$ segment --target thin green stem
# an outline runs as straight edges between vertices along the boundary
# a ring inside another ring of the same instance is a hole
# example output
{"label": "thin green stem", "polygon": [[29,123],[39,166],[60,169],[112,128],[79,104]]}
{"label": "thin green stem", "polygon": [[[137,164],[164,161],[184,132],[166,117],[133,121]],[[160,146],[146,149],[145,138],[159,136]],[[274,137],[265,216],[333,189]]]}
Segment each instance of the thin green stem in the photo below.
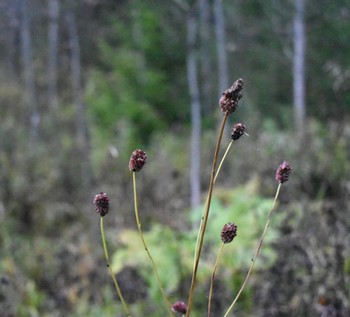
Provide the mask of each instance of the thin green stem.
{"label": "thin green stem", "polygon": [[[205,212],[208,201],[208,196],[207,198],[204,207],[202,215],[198,232],[197,237],[195,248],[195,253],[193,267],[195,267],[195,260],[197,255],[199,240],[201,230],[203,222],[204,216],[204,212]],[[218,176],[224,161],[225,160],[232,145],[233,141],[232,139],[227,147],[225,152],[222,158],[218,168],[215,175],[214,180],[214,185]]]}
{"label": "thin green stem", "polygon": [[225,152],[218,167],[216,174],[214,178],[214,183],[215,183],[222,166],[224,161],[226,158],[231,147],[233,143],[233,141],[232,139],[227,147]]}
{"label": "thin green stem", "polygon": [[266,223],[261,237],[257,248],[254,256],[252,260],[251,265],[249,269],[245,279],[240,289],[232,303],[223,317],[227,317],[230,312],[237,301],[240,295],[244,289],[251,274],[255,264],[257,258],[261,249],[262,245],[264,239],[270,222],[271,216],[278,198],[282,183],[279,183],[275,196],[272,206],[268,215],[267,221]]}
{"label": "thin green stem", "polygon": [[193,297],[198,266],[203,244],[209,213],[210,207],[213,188],[216,168],[217,160],[221,142],[224,128],[228,117],[228,113],[225,113],[221,125],[213,161],[211,176],[207,201],[205,208],[203,223],[200,227],[200,234],[198,246],[198,250],[195,254],[195,261],[194,268],[192,273],[192,277],[190,290],[189,295],[186,317],[189,317],[191,312]]}
{"label": "thin green stem", "polygon": [[104,228],[104,222],[103,217],[100,217],[100,225],[102,240],[105,257],[107,265],[108,268],[113,281],[119,297],[121,301],[123,308],[127,315],[127,316],[131,316],[131,314],[127,304],[126,303],[122,295],[119,285],[112,269],[110,261],[107,247],[106,242]]}
{"label": "thin green stem", "polygon": [[145,250],[152,264],[160,290],[162,294],[165,305],[168,312],[171,317],[173,316],[173,314],[171,310],[171,306],[167,297],[166,296],[164,289],[162,285],[157,267],[154,260],[149,251],[141,229],[141,223],[139,218],[138,207],[137,199],[136,180],[136,172],[133,172],[133,178],[134,200],[134,204],[135,214],[139,235],[142,242]]}
{"label": "thin green stem", "polygon": [[212,298],[213,286],[215,275],[217,268],[219,260],[221,257],[222,251],[225,244],[223,242],[220,247],[219,252],[216,259],[211,276],[210,291],[209,290],[208,307],[208,317],[210,317],[211,313],[211,302]]}

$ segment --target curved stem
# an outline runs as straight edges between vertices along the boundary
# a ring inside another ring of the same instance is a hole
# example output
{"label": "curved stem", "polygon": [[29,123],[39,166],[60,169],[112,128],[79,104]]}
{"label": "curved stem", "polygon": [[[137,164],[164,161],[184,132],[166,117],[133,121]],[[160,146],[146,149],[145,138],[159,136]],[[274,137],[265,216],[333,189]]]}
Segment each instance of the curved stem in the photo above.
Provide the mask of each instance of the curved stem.
{"label": "curved stem", "polygon": [[209,213],[213,188],[215,173],[218,155],[220,147],[224,127],[228,117],[228,113],[225,113],[221,125],[213,161],[211,176],[207,201],[205,208],[203,223],[200,229],[200,233],[198,247],[198,252],[195,252],[195,261],[194,268],[192,273],[192,277],[190,290],[187,309],[186,317],[189,317],[191,312],[193,297],[194,290],[199,261],[202,249]]}
{"label": "curved stem", "polygon": [[139,218],[138,207],[137,199],[136,182],[136,172],[133,172],[133,179],[134,199],[134,204],[135,214],[139,235],[142,242],[145,250],[151,262],[157,279],[158,285],[162,294],[163,298],[164,301],[168,312],[171,317],[173,316],[171,309],[171,306],[165,294],[160,278],[159,273],[154,260],[149,251],[144,238],[141,228],[141,223]]}
{"label": "curved stem", "polygon": [[[197,237],[195,248],[194,264],[193,264],[195,268],[195,260],[197,255],[199,239],[202,226],[204,217],[204,212],[205,212],[208,201],[208,196],[207,198],[204,207],[202,215],[198,232]],[[222,158],[218,168],[215,175],[214,180],[214,185],[216,181],[224,161],[225,160],[232,145],[233,141],[234,140],[231,140]]]}
{"label": "curved stem", "polygon": [[222,166],[224,161],[226,158],[231,147],[233,143],[233,140],[231,140],[222,158],[217,170],[216,174],[214,178],[214,183],[215,183]]}
{"label": "curved stem", "polygon": [[275,206],[281,187],[282,183],[279,183],[271,209],[268,215],[267,221],[261,237],[257,248],[250,267],[247,274],[245,279],[240,289],[232,303],[223,317],[227,317],[230,312],[237,301],[240,295],[245,287],[253,269],[258,255],[261,249],[263,241],[265,237],[270,221],[271,216]]}
{"label": "curved stem", "polygon": [[209,295],[208,302],[208,317],[210,317],[211,313],[211,303],[213,287],[214,279],[215,275],[219,260],[221,256],[223,248],[225,244],[223,242],[220,247],[220,249],[216,259],[214,267],[212,272],[211,279]]}
{"label": "curved stem", "polygon": [[127,304],[126,303],[123,297],[118,283],[113,271],[111,267],[109,256],[106,243],[104,228],[104,224],[103,217],[100,217],[100,225],[102,240],[105,257],[107,265],[119,297],[121,301],[123,308],[127,315],[127,316],[131,316],[131,314]]}

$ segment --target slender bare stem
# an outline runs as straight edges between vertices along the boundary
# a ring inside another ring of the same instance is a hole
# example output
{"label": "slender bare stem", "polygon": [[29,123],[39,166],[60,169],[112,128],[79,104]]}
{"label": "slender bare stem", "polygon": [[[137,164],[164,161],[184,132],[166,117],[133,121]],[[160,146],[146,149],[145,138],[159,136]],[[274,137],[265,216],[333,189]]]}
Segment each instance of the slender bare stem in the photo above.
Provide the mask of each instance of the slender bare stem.
{"label": "slender bare stem", "polygon": [[[195,253],[193,267],[195,267],[195,260],[197,255],[199,240],[200,235],[204,217],[204,215],[208,202],[208,196],[207,198],[204,207],[203,211],[199,228],[197,236],[196,244],[195,249]],[[233,141],[234,140],[231,140],[227,147],[227,148],[222,158],[218,168],[215,175],[214,180],[214,185],[218,176],[224,161],[225,160],[232,145]]]}
{"label": "slender bare stem", "polygon": [[191,312],[193,297],[194,290],[199,261],[202,249],[209,213],[213,188],[215,173],[218,155],[224,128],[228,115],[229,114],[225,113],[221,125],[213,161],[211,176],[207,201],[205,210],[204,215],[203,223],[200,229],[200,234],[198,248],[198,252],[195,252],[195,261],[194,268],[192,273],[192,277],[190,290],[187,309],[186,317],[189,317]]}
{"label": "slender bare stem", "polygon": [[141,228],[141,223],[139,218],[138,207],[137,199],[136,182],[136,174],[137,173],[133,172],[133,178],[134,200],[134,204],[135,214],[139,235],[142,242],[145,250],[151,262],[155,273],[159,288],[162,294],[164,302],[168,312],[171,317],[173,316],[173,314],[171,310],[171,306],[167,297],[166,296],[164,289],[162,285],[157,267],[154,260],[149,251],[144,238]]}
{"label": "slender bare stem", "polygon": [[267,221],[261,237],[257,248],[254,256],[252,260],[251,265],[249,269],[245,279],[240,289],[232,303],[223,317],[227,317],[230,312],[237,301],[240,295],[244,289],[250,276],[255,264],[257,257],[258,256],[261,249],[262,245],[264,239],[270,222],[271,216],[278,198],[282,183],[279,183],[272,206],[268,215]]}
{"label": "slender bare stem", "polygon": [[220,247],[219,252],[216,259],[213,269],[211,277],[210,289],[209,293],[208,304],[208,317],[210,317],[211,313],[211,304],[212,296],[213,286],[215,275],[217,269],[218,263],[222,253],[223,248],[225,244],[223,242]]}
{"label": "slender bare stem", "polygon": [[222,158],[217,170],[216,174],[214,178],[214,183],[215,183],[222,166],[224,161],[226,158],[231,147],[233,143],[233,140],[231,140],[227,147],[227,148]]}
{"label": "slender bare stem", "polygon": [[104,222],[103,217],[100,217],[100,224],[102,240],[104,251],[106,262],[113,281],[119,297],[121,301],[123,308],[127,315],[127,316],[131,316],[131,314],[127,304],[126,303],[123,297],[118,283],[113,271],[111,267],[109,256],[106,243],[104,228]]}

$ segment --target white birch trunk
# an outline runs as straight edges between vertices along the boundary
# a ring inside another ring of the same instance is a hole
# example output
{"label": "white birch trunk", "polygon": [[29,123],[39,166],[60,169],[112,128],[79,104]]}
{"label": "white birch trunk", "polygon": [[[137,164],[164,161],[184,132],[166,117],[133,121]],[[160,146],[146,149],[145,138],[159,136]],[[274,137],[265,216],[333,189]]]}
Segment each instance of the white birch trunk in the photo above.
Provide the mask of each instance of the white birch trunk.
{"label": "white birch trunk", "polygon": [[203,111],[208,115],[211,115],[212,111],[212,84],[213,80],[212,75],[212,70],[210,48],[210,9],[209,0],[198,0],[199,12],[199,23],[200,27],[199,31],[200,39],[200,71],[201,79],[200,77],[201,95],[201,103],[203,107]]}
{"label": "white birch trunk", "polygon": [[67,13],[66,20],[68,28],[70,49],[71,57],[70,55],[71,76],[71,80],[73,91],[73,100],[75,108],[76,129],[77,137],[76,136],[77,149],[82,160],[81,165],[81,170],[82,184],[83,188],[89,188],[92,182],[92,173],[90,159],[90,149],[86,118],[86,113],[85,104],[83,100],[83,95],[81,79],[80,49],[78,34],[74,15],[71,13]]}
{"label": "white birch trunk", "polygon": [[225,89],[229,88],[228,71],[228,64],[226,44],[226,40],[225,21],[222,0],[213,0],[214,18],[215,22],[216,44],[217,51],[218,69],[218,84],[219,96]]}
{"label": "white birch trunk", "polygon": [[18,32],[20,26],[19,15],[20,8],[18,2],[12,0],[8,0],[7,6],[7,10],[8,24],[9,29],[6,37],[8,49],[7,50],[7,66],[8,72],[11,76],[11,77],[15,78],[16,70],[16,54],[18,47],[17,41],[16,40],[16,36]]}
{"label": "white birch trunk", "polygon": [[294,45],[293,64],[293,99],[294,103],[295,123],[295,128],[298,133],[299,137],[304,134],[305,110],[305,36],[304,13],[304,0],[295,0],[295,12],[293,28],[293,41]]}
{"label": "white birch trunk", "polygon": [[56,114],[58,107],[57,82],[58,53],[58,29],[59,7],[59,0],[49,0],[48,7],[49,26],[48,27],[48,103],[50,111]]}
{"label": "white birch trunk", "polygon": [[36,141],[38,137],[38,132],[40,120],[40,116],[38,110],[35,80],[33,63],[32,52],[32,44],[30,30],[30,24],[28,15],[28,11],[27,0],[21,0],[20,5],[20,9],[21,15],[20,22],[21,46],[23,65],[26,101],[28,106],[29,116],[29,136],[30,138],[29,147],[32,147],[32,143]]}
{"label": "white birch trunk", "polygon": [[191,206],[193,209],[199,206],[201,198],[200,182],[201,142],[201,118],[199,92],[197,73],[196,48],[195,48],[197,28],[197,25],[194,8],[188,12],[187,29],[187,75],[191,105],[191,121],[192,125],[191,142],[191,169],[190,173],[191,193]]}

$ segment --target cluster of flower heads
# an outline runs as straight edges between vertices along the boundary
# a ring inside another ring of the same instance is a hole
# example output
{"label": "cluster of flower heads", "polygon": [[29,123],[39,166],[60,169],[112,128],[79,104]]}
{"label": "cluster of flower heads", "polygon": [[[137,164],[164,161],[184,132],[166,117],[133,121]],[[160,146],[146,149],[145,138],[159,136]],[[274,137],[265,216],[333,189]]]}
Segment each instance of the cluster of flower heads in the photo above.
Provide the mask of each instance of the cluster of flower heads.
{"label": "cluster of flower heads", "polygon": [[172,308],[171,306],[173,312],[182,314],[186,314],[187,310],[187,304],[182,301],[176,301],[172,306]]}
{"label": "cluster of flower heads", "polygon": [[221,233],[221,239],[224,244],[230,243],[236,237],[237,233],[237,225],[233,223],[228,223],[224,225],[222,230]]}
{"label": "cluster of flower heads", "polygon": [[292,170],[292,169],[291,165],[287,162],[286,161],[282,163],[281,163],[278,168],[276,172],[276,176],[275,177],[278,182],[283,183],[287,181],[288,181],[290,174]]}
{"label": "cluster of flower heads", "polygon": [[246,126],[242,123],[239,123],[235,124],[232,130],[231,135],[231,139],[235,141],[236,140],[238,140],[241,136],[245,134]]}
{"label": "cluster of flower heads", "polygon": [[230,88],[224,91],[219,101],[219,102],[222,112],[229,114],[233,112],[237,109],[239,100],[242,98],[243,80],[241,79],[237,79]]}
{"label": "cluster of flower heads", "polygon": [[[129,169],[134,172],[136,172],[140,171],[146,162],[147,158],[147,154],[143,150],[137,149],[132,153],[132,154],[129,161]],[[96,195],[95,196],[93,202],[95,206],[96,211],[100,214],[101,217],[105,216],[108,213],[109,209],[109,198],[107,194],[103,192],[100,193]]]}
{"label": "cluster of flower heads", "polygon": [[140,149],[136,149],[132,154],[129,161],[129,169],[134,172],[139,172],[142,168],[146,162],[147,158],[147,153]]}
{"label": "cluster of flower heads", "polygon": [[109,209],[109,198],[106,193],[102,192],[96,195],[95,196],[93,202],[95,206],[96,211],[100,214],[101,217],[105,216],[108,213]]}

